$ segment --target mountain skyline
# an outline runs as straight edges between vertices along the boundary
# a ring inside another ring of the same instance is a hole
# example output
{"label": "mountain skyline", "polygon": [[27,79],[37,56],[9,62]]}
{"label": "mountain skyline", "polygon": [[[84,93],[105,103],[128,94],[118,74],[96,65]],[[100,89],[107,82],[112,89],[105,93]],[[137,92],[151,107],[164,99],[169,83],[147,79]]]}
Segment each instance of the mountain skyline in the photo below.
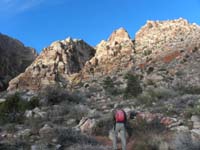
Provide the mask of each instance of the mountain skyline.
{"label": "mountain skyline", "polygon": [[73,38],[83,39],[88,43],[93,46],[97,45],[102,39],[107,39],[111,32],[123,26],[127,30],[131,37],[134,38],[136,32],[145,24],[147,20],[170,20],[177,19],[181,17],[186,19],[190,22],[199,24],[199,10],[200,4],[197,0],[193,0],[189,2],[184,2],[179,0],[173,1],[166,1],[168,0],[160,1],[156,0],[152,1],[143,0],[138,2],[128,1],[112,0],[108,1],[104,0],[100,1],[82,1],[78,0],[74,1],[68,0],[67,1],[61,0],[57,2],[53,0],[48,1],[46,0],[38,0],[40,1],[33,0],[29,1],[25,0],[16,0],[12,1],[8,0],[2,0],[0,3],[1,11],[0,20],[1,28],[0,32],[20,40],[26,45],[35,48],[39,53],[44,48],[54,41],[65,39],[69,36]]}

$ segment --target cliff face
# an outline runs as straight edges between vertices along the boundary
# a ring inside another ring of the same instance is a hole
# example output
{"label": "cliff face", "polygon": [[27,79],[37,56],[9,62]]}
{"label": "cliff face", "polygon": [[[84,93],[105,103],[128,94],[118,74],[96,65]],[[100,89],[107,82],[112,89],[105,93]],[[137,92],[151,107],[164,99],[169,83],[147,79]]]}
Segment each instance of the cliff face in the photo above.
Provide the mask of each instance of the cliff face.
{"label": "cliff face", "polygon": [[199,70],[200,46],[200,27],[195,24],[191,24],[186,20],[181,18],[176,20],[160,21],[148,21],[136,34],[133,41],[125,29],[121,28],[113,32],[110,36],[107,41],[102,41],[94,48],[93,48],[81,40],[74,40],[68,39],[52,43],[48,48],[45,48],[41,54],[32,65],[27,68],[25,72],[10,82],[8,90],[19,89],[25,89],[38,90],[45,86],[58,83],[66,87],[73,80],[85,81],[100,77],[104,77],[108,75],[121,73],[130,70],[135,73],[140,75],[144,84],[145,85],[155,79],[155,86],[176,86],[185,78],[187,82],[185,83],[193,83],[196,85],[200,80]]}
{"label": "cliff face", "polygon": [[141,28],[136,34],[135,41],[135,47],[137,59],[137,64],[135,68],[144,78],[145,83],[154,81],[155,86],[165,86],[169,87],[186,86],[199,86],[198,84],[200,80],[199,72],[200,52],[200,27],[195,24],[189,24],[185,19],[179,18],[181,19],[166,21],[158,21],[154,22],[149,20],[146,25]]}
{"label": "cliff face", "polygon": [[90,75],[101,76],[116,72],[120,72],[121,70],[130,69],[132,65],[132,63],[134,48],[133,43],[129,35],[125,29],[121,28],[112,33],[110,36],[107,41],[102,40],[96,47],[96,53],[94,57],[89,61],[86,64],[86,65],[83,70],[83,73],[86,78],[90,78]]}
{"label": "cliff face", "polygon": [[69,75],[77,73],[82,69],[86,61],[90,59],[94,56],[95,50],[90,46],[83,41],[81,40],[73,40],[69,38],[68,39],[52,43],[49,47],[45,48],[42,52],[32,64],[27,68],[25,72],[21,74],[16,78],[10,81],[8,90],[22,89],[37,90],[38,90],[49,85],[53,85],[57,83],[61,84],[64,86],[67,84]]}
{"label": "cliff face", "polygon": [[37,55],[35,50],[34,49],[29,47],[25,47],[21,42],[17,40],[2,34],[0,34],[0,91],[4,90],[7,88],[8,84],[9,81],[20,73],[24,71],[26,67],[30,65],[33,62]]}
{"label": "cliff face", "polygon": [[180,50],[184,50],[189,49],[196,46],[199,46],[200,32],[200,28],[198,25],[194,24],[190,24],[187,20],[181,18],[176,20],[162,21],[147,21],[146,25],[143,26],[136,34],[136,39],[135,37],[137,51],[143,51],[150,50],[155,53],[161,51],[169,51],[175,49]]}

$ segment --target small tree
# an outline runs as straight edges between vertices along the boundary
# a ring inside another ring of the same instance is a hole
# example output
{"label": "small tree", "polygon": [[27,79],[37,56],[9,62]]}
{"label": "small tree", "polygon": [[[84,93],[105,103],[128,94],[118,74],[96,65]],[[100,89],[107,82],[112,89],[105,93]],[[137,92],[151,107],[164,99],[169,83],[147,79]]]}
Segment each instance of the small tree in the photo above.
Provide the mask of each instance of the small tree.
{"label": "small tree", "polygon": [[18,93],[14,93],[16,94],[11,95],[7,97],[6,96],[6,101],[0,104],[0,123],[14,122],[21,121],[23,119],[22,115],[25,111],[26,110],[28,109],[29,104],[30,103],[21,98],[20,94]]}
{"label": "small tree", "polygon": [[127,79],[127,83],[124,93],[124,97],[127,98],[135,97],[142,93],[142,88],[140,84],[140,80],[139,80],[138,76],[128,73],[129,74],[126,74],[124,78]]}
{"label": "small tree", "polygon": [[110,79],[112,78],[108,76],[108,78],[107,76],[105,80],[103,80],[103,88],[105,89],[114,88],[114,84],[112,79]]}
{"label": "small tree", "polygon": [[119,94],[119,90],[115,87],[115,84],[109,75],[108,77],[106,77],[103,81],[102,85],[104,89],[107,93],[108,94],[114,95],[118,95]]}

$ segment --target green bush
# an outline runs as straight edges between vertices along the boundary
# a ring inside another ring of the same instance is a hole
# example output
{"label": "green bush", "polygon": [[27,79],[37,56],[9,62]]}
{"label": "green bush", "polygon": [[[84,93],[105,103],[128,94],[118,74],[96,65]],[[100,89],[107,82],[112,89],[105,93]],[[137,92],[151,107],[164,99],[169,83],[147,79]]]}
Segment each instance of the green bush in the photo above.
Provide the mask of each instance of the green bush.
{"label": "green bush", "polygon": [[103,80],[102,85],[104,89],[107,93],[107,94],[116,95],[120,94],[120,90],[115,87],[115,83],[114,82],[111,78],[112,77],[107,76],[109,77],[107,77]]}
{"label": "green bush", "polygon": [[124,78],[127,80],[127,85],[124,92],[124,97],[127,98],[135,97],[142,93],[142,88],[140,84],[140,80],[139,80],[138,76],[128,73],[129,74],[126,74]]}
{"label": "green bush", "polygon": [[175,86],[175,90],[177,90],[182,94],[200,94],[200,87],[198,86],[187,86],[182,83],[179,84],[179,86],[178,84],[176,88]]}
{"label": "green bush", "polygon": [[0,117],[1,123],[11,122],[20,121],[22,117],[21,116],[23,112],[24,112],[26,107],[26,103],[25,101],[21,99],[20,95],[18,93],[14,93],[16,94],[11,95],[6,98],[6,101],[0,104]]}
{"label": "green bush", "polygon": [[94,135],[103,136],[107,136],[109,132],[109,130],[111,130],[113,126],[113,120],[111,116],[107,116],[109,117],[105,117],[99,120],[92,129],[92,134]]}
{"label": "green bush", "polygon": [[177,93],[170,89],[162,88],[149,88],[147,89],[140,94],[137,98],[138,99],[137,104],[137,105],[141,104],[147,106],[152,106],[154,102],[157,102],[162,99],[167,99],[173,97],[177,95]]}
{"label": "green bush", "polygon": [[16,94],[11,95],[6,98],[6,101],[0,104],[0,121],[1,123],[14,122],[21,122],[23,119],[23,114],[26,110],[36,108],[34,107],[39,106],[39,100],[35,98],[33,98],[29,101],[22,99],[19,93],[14,93]]}
{"label": "green bush", "polygon": [[159,123],[161,122],[157,119],[152,120],[154,121],[148,122],[145,120],[141,118],[138,118],[134,121],[136,122],[134,122],[130,125],[133,130],[133,136],[138,136],[154,133],[160,133],[166,130],[166,128],[163,124]]}
{"label": "green bush", "polygon": [[57,128],[55,132],[57,135],[59,144],[64,145],[62,146],[68,147],[72,145],[78,144],[83,145],[88,145],[86,144],[94,145],[98,145],[98,142],[93,138],[89,136],[82,134],[81,133],[70,128]]}
{"label": "green bush", "polygon": [[156,99],[146,91],[142,91],[144,92],[138,96],[137,99],[136,105],[143,105],[148,106],[146,107],[152,106],[153,102],[156,102],[158,100]]}
{"label": "green bush", "polygon": [[39,98],[35,96],[33,97],[28,101],[28,106],[27,104],[28,109],[34,109],[35,107],[39,107],[40,105]]}
{"label": "green bush", "polygon": [[166,129],[159,121],[160,120],[155,119],[154,121],[148,122],[147,121],[140,118],[137,118],[135,121],[130,124],[130,126],[132,129],[131,139],[134,139],[134,144],[132,147],[132,149],[137,150],[159,150],[162,143],[164,143],[164,137]]}
{"label": "green bush", "polygon": [[152,52],[152,50],[146,50],[143,52],[144,56],[147,56],[151,54]]}
{"label": "green bush", "polygon": [[82,101],[83,101],[83,96],[79,93],[81,92],[75,92],[71,93],[65,89],[63,89],[63,88],[56,85],[57,86],[51,86],[46,88],[44,95],[45,95],[45,104],[49,105],[53,105],[58,104],[63,101],[66,101],[74,103],[78,103]]}
{"label": "green bush", "polygon": [[111,76],[110,78],[109,76],[104,79],[106,80],[103,80],[103,88],[106,89],[110,88],[114,88],[114,83],[112,79],[111,80]]}
{"label": "green bush", "polygon": [[190,107],[187,108],[184,114],[186,118],[189,118],[193,115],[200,115],[200,103],[195,104],[194,106]]}
{"label": "green bush", "polygon": [[164,142],[161,136],[153,134],[149,134],[151,135],[143,135],[138,139],[136,141],[133,147],[131,147],[135,149],[133,150],[161,150],[161,148],[160,148],[162,143],[164,143]]}

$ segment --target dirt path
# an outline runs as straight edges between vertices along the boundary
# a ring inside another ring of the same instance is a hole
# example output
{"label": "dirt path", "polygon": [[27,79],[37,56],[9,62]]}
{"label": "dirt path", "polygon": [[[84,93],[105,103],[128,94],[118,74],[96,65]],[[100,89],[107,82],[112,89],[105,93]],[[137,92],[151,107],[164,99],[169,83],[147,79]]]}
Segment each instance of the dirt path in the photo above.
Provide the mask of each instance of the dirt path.
{"label": "dirt path", "polygon": [[[112,150],[112,144],[113,144],[111,140],[107,137],[103,136],[96,136],[95,139],[101,143],[105,144],[105,145],[110,147],[111,148],[107,150]],[[132,140],[128,139],[127,142],[127,150],[134,150],[132,148],[134,144],[134,140]],[[119,140],[118,145],[118,150],[121,150],[121,144]]]}

